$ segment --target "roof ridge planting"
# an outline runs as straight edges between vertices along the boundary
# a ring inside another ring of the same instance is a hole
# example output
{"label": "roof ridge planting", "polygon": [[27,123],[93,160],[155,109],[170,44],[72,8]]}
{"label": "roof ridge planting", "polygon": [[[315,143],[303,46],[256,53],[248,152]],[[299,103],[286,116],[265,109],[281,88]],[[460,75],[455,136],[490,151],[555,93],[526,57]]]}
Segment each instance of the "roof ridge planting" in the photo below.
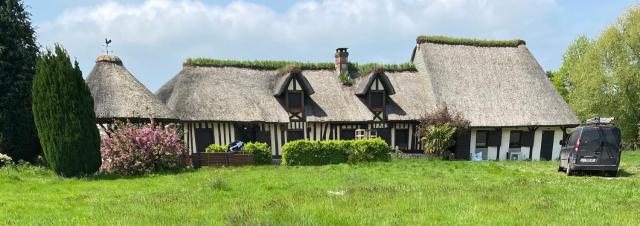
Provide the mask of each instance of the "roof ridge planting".
{"label": "roof ridge planting", "polygon": [[[185,66],[212,67],[233,67],[254,69],[261,70],[278,70],[286,73],[292,69],[299,70],[335,70],[335,64],[331,62],[320,62],[318,63],[280,60],[230,60],[207,58],[189,58],[182,64]],[[391,72],[418,71],[412,63],[408,62],[409,63],[391,64],[387,64],[367,63],[363,64],[355,63],[349,63],[349,67],[351,71],[364,72],[368,72],[377,67],[384,69],[384,71]]]}
{"label": "roof ridge planting", "polygon": [[525,45],[526,43],[525,41],[520,39],[506,40],[488,40],[468,38],[457,38],[445,36],[441,36],[437,35],[433,36],[422,35],[417,37],[416,40],[416,44],[429,43],[439,44],[454,45],[463,45],[481,47],[516,47],[520,45]]}
{"label": "roof ridge planting", "polygon": [[254,69],[265,70],[279,70],[283,68],[292,67],[297,68],[301,70],[335,70],[335,64],[330,62],[325,62],[317,63],[293,61],[277,60],[232,60],[208,58],[189,58],[182,64],[189,66],[212,67],[234,67]]}

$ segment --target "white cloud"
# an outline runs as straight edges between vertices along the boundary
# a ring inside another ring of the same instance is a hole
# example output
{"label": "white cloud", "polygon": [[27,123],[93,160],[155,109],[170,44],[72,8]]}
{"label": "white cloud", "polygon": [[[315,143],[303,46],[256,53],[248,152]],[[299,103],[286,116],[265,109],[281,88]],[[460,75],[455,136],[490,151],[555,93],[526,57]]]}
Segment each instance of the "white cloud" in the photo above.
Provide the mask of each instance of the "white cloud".
{"label": "white cloud", "polygon": [[244,59],[281,59],[323,61],[332,61],[332,50],[337,47],[351,47],[353,59],[364,61],[400,62],[408,60],[416,36],[422,34],[435,34],[487,38],[526,38],[532,31],[545,29],[545,18],[554,8],[556,4],[553,0],[523,0],[501,1],[475,0],[403,0],[399,1],[383,0],[356,0],[350,1],[334,0],[297,2],[280,13],[268,6],[242,1],[234,1],[225,5],[217,5],[191,0],[178,1],[160,0],[149,0],[139,4],[131,4],[109,1],[90,7],[77,8],[66,11],[54,20],[39,25],[38,31],[41,45],[50,45],[54,42],[60,42],[79,60],[86,75],[93,64],[93,59],[101,53],[101,41],[106,37],[112,38],[115,54],[121,56],[130,70],[154,91],[180,69],[180,64],[187,57],[199,56]]}

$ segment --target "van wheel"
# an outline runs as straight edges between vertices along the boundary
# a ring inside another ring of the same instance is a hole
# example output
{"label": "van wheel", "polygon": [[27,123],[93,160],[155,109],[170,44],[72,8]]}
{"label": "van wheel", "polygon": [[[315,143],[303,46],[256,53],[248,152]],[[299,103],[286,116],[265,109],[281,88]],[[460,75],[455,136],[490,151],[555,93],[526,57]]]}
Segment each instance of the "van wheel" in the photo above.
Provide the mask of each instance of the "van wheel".
{"label": "van wheel", "polygon": [[572,168],[568,167],[567,166],[566,171],[567,176],[573,176],[574,175],[574,171],[570,169]]}
{"label": "van wheel", "polygon": [[572,165],[568,163],[567,162],[566,172],[567,176],[572,176],[576,173],[575,172],[572,168]]}

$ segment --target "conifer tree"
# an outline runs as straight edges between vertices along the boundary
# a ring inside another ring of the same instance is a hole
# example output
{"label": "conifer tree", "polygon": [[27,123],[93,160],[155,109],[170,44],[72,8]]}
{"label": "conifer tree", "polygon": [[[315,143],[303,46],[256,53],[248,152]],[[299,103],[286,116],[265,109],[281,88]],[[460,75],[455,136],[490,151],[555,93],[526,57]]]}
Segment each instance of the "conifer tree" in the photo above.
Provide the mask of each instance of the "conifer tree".
{"label": "conifer tree", "polygon": [[30,14],[24,10],[24,6],[20,0],[0,0],[0,135],[3,139],[0,150],[15,160],[21,159],[29,161],[33,161],[40,152],[40,148],[32,112],[31,90],[37,56],[38,48],[35,42],[35,34],[29,18]]}
{"label": "conifer tree", "polygon": [[101,164],[100,150],[100,139],[96,124],[92,96],[83,78],[77,62],[73,65],[67,53],[61,46],[56,45],[53,53],[50,49],[41,55],[37,63],[37,69],[33,84],[33,108],[35,121],[45,157],[50,166],[59,174],[63,176],[76,176],[89,175],[95,173]]}

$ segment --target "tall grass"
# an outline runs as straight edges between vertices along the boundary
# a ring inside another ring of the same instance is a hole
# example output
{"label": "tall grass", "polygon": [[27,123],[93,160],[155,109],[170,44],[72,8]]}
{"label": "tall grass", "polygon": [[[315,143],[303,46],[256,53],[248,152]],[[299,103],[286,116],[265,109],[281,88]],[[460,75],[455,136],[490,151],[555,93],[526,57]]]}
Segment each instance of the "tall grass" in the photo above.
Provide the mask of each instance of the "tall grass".
{"label": "tall grass", "polygon": [[265,225],[420,225],[425,224],[542,225],[554,224],[571,225],[639,225],[640,219],[637,214],[640,204],[640,152],[625,152],[622,157],[622,177],[612,179],[595,176],[569,177],[556,171],[556,162],[505,161],[501,162],[438,161],[434,160],[405,160],[353,165],[343,164],[311,167],[259,166],[199,169],[178,174],[158,174],[141,177],[65,179],[57,177],[48,170],[36,167],[0,168],[0,224],[28,225],[35,224],[76,225],[190,225],[198,224]]}

